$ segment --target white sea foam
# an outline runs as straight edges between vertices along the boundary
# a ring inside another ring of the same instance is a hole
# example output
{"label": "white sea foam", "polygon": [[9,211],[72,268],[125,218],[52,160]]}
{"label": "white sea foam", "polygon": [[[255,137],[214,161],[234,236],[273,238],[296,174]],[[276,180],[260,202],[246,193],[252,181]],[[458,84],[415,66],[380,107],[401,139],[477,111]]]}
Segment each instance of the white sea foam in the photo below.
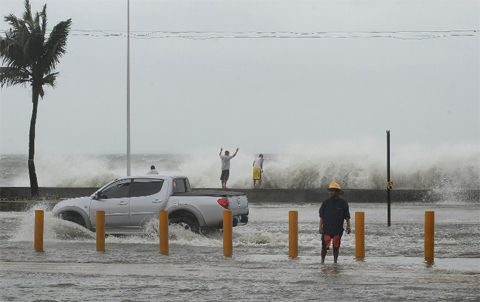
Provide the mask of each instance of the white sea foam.
{"label": "white sea foam", "polygon": [[[289,188],[293,189],[324,188],[333,180],[350,189],[377,189],[384,188],[386,179],[386,148],[384,144],[374,141],[360,141],[356,142],[334,142],[319,146],[294,146],[277,154],[265,154],[264,177],[265,188]],[[480,143],[467,145],[447,145],[438,148],[419,146],[403,146],[392,148],[391,159],[391,177],[395,188],[421,188],[449,190],[467,189],[478,189],[480,185]],[[36,168],[40,187],[99,187],[112,179],[126,175],[126,157],[121,155],[47,155],[43,154],[36,157]],[[220,162],[217,149],[197,152],[191,155],[132,155],[132,174],[137,175],[145,174],[153,163],[162,174],[179,174],[188,176],[193,186],[199,188],[216,188],[220,186]],[[0,180],[0,186],[29,186],[28,173],[24,157],[6,155],[0,162],[2,169]],[[250,188],[252,184],[252,164],[256,154],[246,154],[241,152],[231,162],[231,171],[228,185],[232,188]]]}

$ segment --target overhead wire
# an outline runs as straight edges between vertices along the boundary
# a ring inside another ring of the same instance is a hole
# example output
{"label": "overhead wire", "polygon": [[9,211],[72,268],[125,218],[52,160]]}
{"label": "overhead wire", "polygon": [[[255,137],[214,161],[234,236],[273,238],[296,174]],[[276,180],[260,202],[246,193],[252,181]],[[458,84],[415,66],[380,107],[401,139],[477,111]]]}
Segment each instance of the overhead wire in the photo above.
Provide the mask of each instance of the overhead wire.
{"label": "overhead wire", "polygon": [[[356,39],[385,38],[405,40],[420,40],[455,37],[472,37],[479,36],[479,29],[469,29],[465,30],[453,30],[399,31],[324,31],[305,32],[285,31],[181,31],[130,31],[130,39],[169,39],[173,38],[182,39],[200,40],[221,39]],[[69,31],[71,36],[102,37],[127,37],[127,31],[84,29],[73,29]],[[4,32],[7,30],[0,30]]]}

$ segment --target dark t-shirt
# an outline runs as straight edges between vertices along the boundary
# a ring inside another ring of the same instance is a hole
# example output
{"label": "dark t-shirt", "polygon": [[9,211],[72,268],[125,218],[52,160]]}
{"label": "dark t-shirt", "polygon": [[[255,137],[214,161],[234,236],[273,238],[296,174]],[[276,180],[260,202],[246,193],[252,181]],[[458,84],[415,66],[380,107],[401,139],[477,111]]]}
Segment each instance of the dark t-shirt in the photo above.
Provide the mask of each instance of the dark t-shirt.
{"label": "dark t-shirt", "polygon": [[343,234],[343,224],[344,220],[350,218],[349,206],[347,202],[341,198],[337,198],[333,199],[331,198],[324,201],[321,206],[319,211],[319,215],[323,220],[323,228],[324,234],[332,235]]}

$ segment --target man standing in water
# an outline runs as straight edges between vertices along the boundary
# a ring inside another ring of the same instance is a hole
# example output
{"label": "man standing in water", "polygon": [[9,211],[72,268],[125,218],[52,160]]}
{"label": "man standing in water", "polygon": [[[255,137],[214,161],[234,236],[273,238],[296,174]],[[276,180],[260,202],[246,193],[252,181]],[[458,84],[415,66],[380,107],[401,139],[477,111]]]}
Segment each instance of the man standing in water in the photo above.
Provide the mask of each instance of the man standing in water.
{"label": "man standing in water", "polygon": [[348,203],[337,196],[345,194],[340,188],[340,185],[333,181],[329,186],[328,191],[330,198],[324,201],[321,206],[319,212],[320,220],[319,233],[322,234],[322,239],[321,262],[324,263],[326,255],[332,241],[333,241],[333,247],[334,263],[337,263],[342,234],[343,236],[343,221],[346,220],[347,224],[346,230],[348,235],[350,232],[350,215]]}
{"label": "man standing in water", "polygon": [[263,164],[264,160],[263,158],[263,154],[260,154],[259,157],[254,160],[253,165],[253,187],[255,190],[257,179],[259,182],[259,188],[262,189],[262,180]]}
{"label": "man standing in water", "polygon": [[219,155],[221,159],[222,165],[222,171],[220,179],[222,183],[222,189],[226,189],[227,182],[229,178],[230,160],[236,156],[239,150],[239,148],[237,148],[235,153],[231,156],[230,155],[229,151],[225,151],[225,155],[222,156],[222,152],[223,148],[221,148],[220,151]]}

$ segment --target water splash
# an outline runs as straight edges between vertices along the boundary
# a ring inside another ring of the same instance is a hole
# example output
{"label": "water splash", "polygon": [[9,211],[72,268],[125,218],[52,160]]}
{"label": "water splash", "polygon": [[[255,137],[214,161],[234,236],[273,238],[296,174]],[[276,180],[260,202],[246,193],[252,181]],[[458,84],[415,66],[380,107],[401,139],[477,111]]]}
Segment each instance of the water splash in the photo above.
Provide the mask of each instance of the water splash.
{"label": "water splash", "polygon": [[[374,141],[356,141],[352,142],[335,142],[323,145],[311,146],[294,146],[278,154],[265,154],[264,177],[265,188],[296,189],[314,189],[325,188],[333,180],[341,184],[343,188],[354,189],[381,189],[385,187],[386,173],[386,153],[384,144]],[[426,189],[447,190],[480,189],[480,144],[467,145],[451,145],[440,147],[402,146],[392,149],[391,176],[396,189]],[[37,171],[40,187],[99,187],[111,180],[125,175],[125,155],[94,155],[90,156],[68,155],[38,155],[37,160]],[[144,175],[153,163],[162,174],[178,174],[188,176],[194,188],[220,188],[220,160],[216,149],[193,153],[192,155],[132,155],[132,175]],[[0,160],[4,174],[0,175],[0,186],[28,186],[28,174],[24,157],[7,155]],[[240,153],[231,161],[231,171],[228,185],[232,188],[252,188],[252,164],[256,155]]]}
{"label": "water splash", "polygon": [[95,239],[95,234],[77,224],[54,217],[52,212],[49,211],[50,205],[40,203],[35,205],[30,209],[22,213],[22,217],[16,233],[10,240],[13,241],[33,241],[34,237],[35,221],[35,210],[44,210],[44,242],[54,242],[66,240],[75,240],[79,241],[84,240],[90,241]]}

